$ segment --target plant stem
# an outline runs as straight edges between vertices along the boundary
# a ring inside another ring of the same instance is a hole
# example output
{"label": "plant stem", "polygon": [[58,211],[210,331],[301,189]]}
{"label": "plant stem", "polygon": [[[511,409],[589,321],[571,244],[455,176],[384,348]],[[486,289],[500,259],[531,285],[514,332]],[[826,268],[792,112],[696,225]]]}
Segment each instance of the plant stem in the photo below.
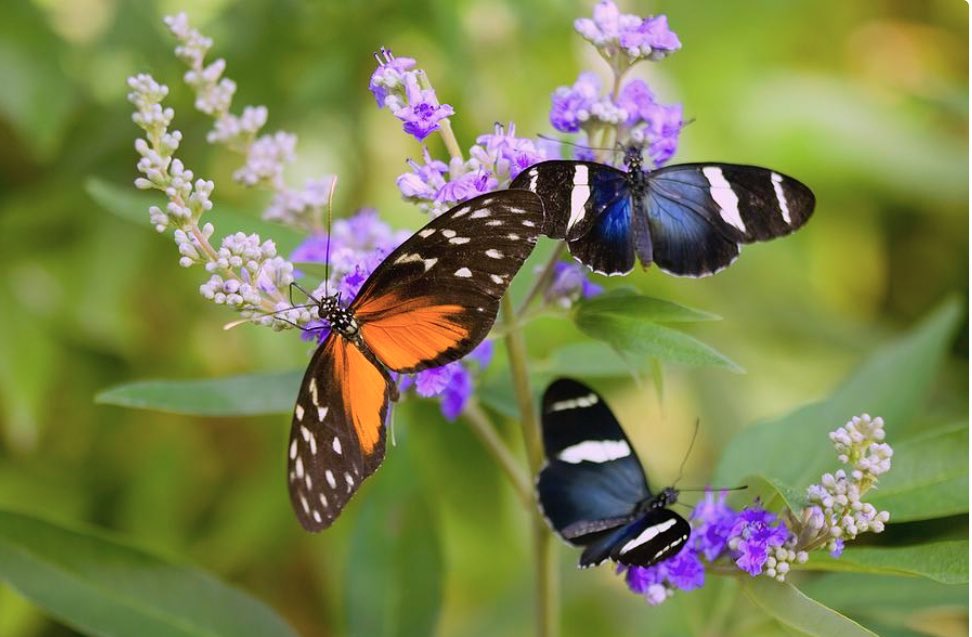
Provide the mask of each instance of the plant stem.
{"label": "plant stem", "polygon": [[[527,366],[526,344],[511,301],[508,295],[502,298],[502,315],[507,332],[504,338],[508,355],[512,379],[521,417],[524,439],[531,475],[536,475],[543,462],[543,454],[540,427],[534,407]],[[559,619],[556,568],[551,534],[538,512],[530,505],[531,528],[533,539],[534,567],[536,582],[536,617],[538,637],[553,637],[559,633],[558,624]]]}
{"label": "plant stem", "polygon": [[470,400],[463,413],[470,425],[473,432],[480,440],[509,479],[523,505],[529,510],[533,507],[534,501],[529,477],[523,471],[498,434],[488,416],[476,400]]}
{"label": "plant stem", "polygon": [[526,311],[531,303],[540,292],[544,289],[551,279],[556,265],[562,254],[566,244],[564,241],[559,241],[555,248],[543,270],[528,293],[525,299],[520,306],[516,314],[518,319],[522,319]]}
{"label": "plant stem", "polygon": [[440,136],[443,141],[450,156],[453,159],[463,160],[463,154],[451,126],[450,120],[447,118],[439,121],[439,128]]}

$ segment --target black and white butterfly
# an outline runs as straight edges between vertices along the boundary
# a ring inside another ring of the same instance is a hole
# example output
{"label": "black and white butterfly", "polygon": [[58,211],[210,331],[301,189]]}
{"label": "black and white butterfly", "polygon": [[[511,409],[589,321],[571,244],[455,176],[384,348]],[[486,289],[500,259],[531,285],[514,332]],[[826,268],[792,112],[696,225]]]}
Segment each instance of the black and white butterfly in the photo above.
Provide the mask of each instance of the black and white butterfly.
{"label": "black and white butterfly", "polygon": [[547,211],[543,233],[557,239],[565,239],[574,258],[600,274],[619,275],[632,271],[637,257],[646,268],[653,262],[669,274],[698,277],[714,274],[731,264],[739,254],[741,244],[763,241],[788,234],[805,224],[814,210],[815,196],[805,184],[780,173],[761,167],[716,163],[681,164],[650,171],[644,170],[639,149],[629,149],[626,153],[627,172],[594,162],[559,160],[541,162],[523,171],[509,187],[539,193]]}
{"label": "black and white butterfly", "polygon": [[690,525],[684,518],[667,507],[677,502],[678,492],[671,486],[654,495],[650,490],[640,461],[616,419],[601,397],[586,385],[570,379],[558,379],[547,388],[542,401],[542,427],[544,448],[547,462],[538,475],[537,486],[540,508],[554,531],[569,544],[585,547],[578,562],[581,567],[596,566],[609,558],[623,565],[647,567],[677,555],[690,538]]}

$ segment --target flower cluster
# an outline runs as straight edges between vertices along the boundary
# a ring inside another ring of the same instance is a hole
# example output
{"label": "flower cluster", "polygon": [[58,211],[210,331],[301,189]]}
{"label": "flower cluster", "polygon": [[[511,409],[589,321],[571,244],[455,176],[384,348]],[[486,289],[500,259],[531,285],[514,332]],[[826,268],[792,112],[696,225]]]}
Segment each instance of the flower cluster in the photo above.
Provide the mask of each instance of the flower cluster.
{"label": "flower cluster", "polygon": [[738,513],[726,503],[726,494],[707,492],[691,514],[692,534],[689,541],[677,556],[648,568],[637,567],[621,568],[630,589],[644,596],[650,604],[659,604],[679,590],[692,590],[703,585],[705,565],[725,561],[751,576],[765,575],[783,582],[793,565],[806,563],[812,550],[826,549],[835,558],[840,556],[845,543],[866,531],[880,533],[889,519],[887,511],[878,512],[872,505],[861,500],[861,496],[877,483],[877,478],[890,469],[891,447],[883,442],[885,435],[882,418],[872,418],[866,414],[855,418],[829,435],[841,462],[850,466],[850,470],[824,474],[820,484],[811,485],[807,492],[807,505],[798,516],[787,510],[782,517],[765,509],[758,501]]}
{"label": "flower cluster", "polygon": [[[561,86],[553,92],[550,120],[556,130],[567,133],[584,132],[590,146],[603,146],[611,140],[625,147],[634,146],[644,150],[655,167],[661,166],[674,155],[683,123],[683,112],[681,104],[665,104],[659,101],[646,83],[639,78],[622,83],[623,76],[630,66],[641,60],[659,60],[681,47],[677,36],[669,30],[666,16],[640,17],[621,13],[611,0],[603,0],[595,6],[593,19],[578,19],[574,27],[587,40],[592,43],[611,68],[614,79],[611,92],[605,92],[600,79],[595,73],[587,71],[581,73],[573,86]],[[581,151],[581,156],[588,159],[590,154]]]}
{"label": "flower cluster", "polygon": [[430,134],[440,128],[444,120],[454,114],[454,109],[448,104],[441,105],[423,70],[415,69],[415,60],[411,58],[396,58],[389,50],[383,49],[375,56],[379,66],[372,74],[369,87],[380,108],[389,108],[394,115],[403,122],[403,130],[421,142]]}
{"label": "flower cluster", "polygon": [[190,26],[185,12],[165,18],[165,23],[178,42],[175,55],[189,67],[183,78],[196,94],[195,106],[198,110],[214,118],[213,128],[207,135],[208,142],[223,145],[245,156],[245,164],[232,174],[236,181],[250,187],[259,186],[271,190],[274,194],[273,200],[263,214],[264,218],[307,230],[321,230],[323,212],[327,203],[328,183],[334,179],[330,177],[308,180],[302,189],[289,188],[284,181],[285,166],[296,160],[297,135],[282,131],[259,135],[269,118],[266,106],[245,106],[240,116],[229,112],[236,89],[235,82],[223,76],[226,66],[225,60],[219,58],[206,66],[205,57],[212,45],[212,40]]}
{"label": "flower cluster", "polygon": [[135,186],[143,190],[154,189],[163,192],[169,201],[164,209],[153,205],[149,210],[150,221],[158,232],[171,231],[178,247],[182,266],[204,265],[211,276],[200,288],[202,296],[219,304],[227,304],[243,312],[245,316],[261,315],[264,323],[279,328],[290,327],[292,323],[309,320],[307,312],[287,316],[266,316],[284,304],[284,292],[293,280],[293,266],[277,255],[273,241],[263,241],[256,235],[235,234],[224,238],[219,248],[214,248],[210,242],[215,230],[211,223],[200,225],[201,215],[212,208],[213,181],[194,179],[194,175],[175,155],[182,138],[180,131],[169,131],[174,115],[173,108],[163,107],[162,102],[168,93],[167,87],[158,83],[151,77],[145,74],[129,78],[129,100],[135,107],[133,121],[145,132],[145,137],[136,140],[135,147],[140,157],[137,167],[142,176],[135,180]]}

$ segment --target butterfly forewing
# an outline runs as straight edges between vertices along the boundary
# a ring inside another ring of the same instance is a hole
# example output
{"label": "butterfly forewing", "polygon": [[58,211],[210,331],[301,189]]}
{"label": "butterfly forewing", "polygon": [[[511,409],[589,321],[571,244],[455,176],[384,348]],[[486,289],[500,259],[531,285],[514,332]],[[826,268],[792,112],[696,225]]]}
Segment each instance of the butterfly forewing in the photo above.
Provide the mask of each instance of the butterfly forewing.
{"label": "butterfly forewing", "polygon": [[547,210],[542,234],[557,239],[577,239],[585,235],[598,217],[618,200],[629,197],[627,190],[627,176],[624,172],[603,164],[563,160],[553,160],[539,163],[523,171],[511,182],[510,189],[520,189],[538,193]]}
{"label": "butterfly forewing", "polygon": [[385,447],[384,423],[393,387],[386,373],[353,344],[333,331],[312,358],[300,387],[293,417],[288,450],[288,482],[292,505],[302,526],[309,531],[319,531],[330,526],[363,481],[377,469],[383,459]]}
{"label": "butterfly forewing", "polygon": [[576,544],[586,543],[589,535],[629,522],[638,503],[651,495],[638,457],[614,416],[599,395],[588,387],[570,379],[560,379],[550,385],[544,395],[542,406],[542,432],[547,463],[541,471],[537,483],[540,506],[551,525],[566,541]]}
{"label": "butterfly forewing", "polygon": [[360,324],[365,343],[386,366],[398,372],[412,372],[445,364],[463,357],[484,339],[495,321],[501,297],[536,244],[543,220],[543,205],[536,194],[510,190],[483,195],[451,209],[429,223],[389,255],[366,282],[351,307]]}
{"label": "butterfly forewing", "polygon": [[658,508],[650,511],[636,522],[631,524],[621,538],[614,545],[610,553],[610,558],[624,565],[647,567],[674,556],[681,550],[690,537],[691,527],[685,519],[676,513],[666,508]]}

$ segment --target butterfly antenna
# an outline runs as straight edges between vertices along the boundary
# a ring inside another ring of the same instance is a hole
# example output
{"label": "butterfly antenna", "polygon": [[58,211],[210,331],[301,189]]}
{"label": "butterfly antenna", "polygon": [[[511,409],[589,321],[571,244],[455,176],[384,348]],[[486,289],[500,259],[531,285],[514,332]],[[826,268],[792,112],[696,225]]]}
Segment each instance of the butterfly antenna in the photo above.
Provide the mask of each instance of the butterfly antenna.
{"label": "butterfly antenna", "polygon": [[700,421],[697,418],[695,425],[692,438],[688,449],[681,463],[678,476],[673,485],[678,483],[683,476],[684,468],[694,446],[698,434]]}
{"label": "butterfly antenna", "polygon": [[710,486],[702,488],[687,488],[679,489],[679,492],[727,492],[738,491],[748,489],[748,485],[740,485],[729,488],[715,488]]}
{"label": "butterfly antenna", "polygon": [[332,179],[328,196],[327,205],[328,216],[326,233],[327,232],[325,256],[325,275],[324,279],[325,289],[325,297],[329,296],[328,282],[329,280],[330,250],[332,230],[333,208],[333,199],[337,181],[337,174]]}
{"label": "butterfly antenna", "polygon": [[616,152],[618,148],[603,148],[580,144],[566,140],[560,139],[543,134],[538,134],[538,137],[545,140],[565,145],[588,150],[612,152]]}

